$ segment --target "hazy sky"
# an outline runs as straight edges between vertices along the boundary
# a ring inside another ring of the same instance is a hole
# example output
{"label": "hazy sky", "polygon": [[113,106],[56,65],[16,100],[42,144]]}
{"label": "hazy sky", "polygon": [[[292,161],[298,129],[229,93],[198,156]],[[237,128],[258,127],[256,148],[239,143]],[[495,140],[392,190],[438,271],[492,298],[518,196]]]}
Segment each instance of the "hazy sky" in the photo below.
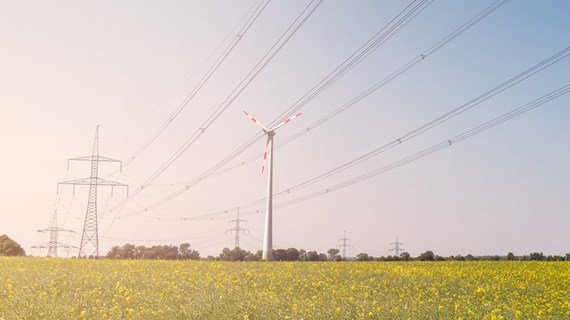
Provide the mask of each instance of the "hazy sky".
{"label": "hazy sky", "polygon": [[[49,240],[35,230],[47,227],[56,208],[61,226],[77,232],[60,240],[79,247],[87,199],[87,187],[64,187],[56,194],[57,182],[89,176],[89,163],[73,162],[67,172],[67,158],[90,155],[96,126],[100,125],[100,155],[128,161],[182,103],[237,32],[256,1],[0,1],[0,64],[1,234],[8,234],[30,252],[30,246]],[[345,229],[354,246],[347,254],[386,255],[397,235],[412,256],[429,249],[440,255],[528,253],[562,254],[570,252],[570,168],[570,95],[565,95],[487,131],[418,160],[346,188],[280,208],[274,211],[274,248],[296,247],[323,252],[338,245]],[[99,188],[100,244],[103,255],[113,245],[128,243],[148,245],[189,243],[203,255],[217,255],[223,247],[233,247],[234,237],[225,231],[234,211],[201,220],[182,220],[245,205],[265,197],[267,176],[261,174],[262,139],[224,168],[240,167],[213,175],[159,207],[143,211],[211,168],[259,131],[241,112],[246,109],[263,123],[270,124],[406,7],[409,1],[324,1],[293,37],[227,109],[164,173],[126,203],[122,191]],[[570,1],[509,1],[485,19],[365,99],[275,152],[274,190],[278,193],[348,162],[431,121],[570,46]],[[114,165],[101,163],[100,176],[128,184],[132,194],[168,160],[230,94],[310,2],[298,1],[272,1],[215,73],[157,140],[118,173]],[[300,110],[304,115],[278,130],[276,143],[304,129],[400,68],[494,2],[490,1],[435,1],[336,83]],[[276,204],[300,198],[383,167],[457,135],[570,83],[570,56],[453,119],[363,163],[276,200]],[[262,248],[264,204],[241,209],[251,234],[241,237],[241,247],[254,252]]]}

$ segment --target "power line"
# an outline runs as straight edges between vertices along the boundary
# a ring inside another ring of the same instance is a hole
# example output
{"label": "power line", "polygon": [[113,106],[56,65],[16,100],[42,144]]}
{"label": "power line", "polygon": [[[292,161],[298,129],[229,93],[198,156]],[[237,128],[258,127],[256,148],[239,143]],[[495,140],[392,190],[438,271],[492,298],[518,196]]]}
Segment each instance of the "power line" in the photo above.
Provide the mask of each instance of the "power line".
{"label": "power line", "polygon": [[[164,163],[161,166],[154,174],[149,177],[131,197],[125,200],[122,204],[130,200],[144,189],[144,187],[151,183],[160,175],[192,145],[213,123],[231,104],[255,78],[299,29],[314,12],[322,2],[323,0],[318,1],[315,6],[312,0],[278,39],[262,58],[225,100],[208,118],[192,136]],[[251,139],[248,145],[253,145]],[[116,214],[114,220],[119,216]]]}
{"label": "power line", "polygon": [[151,183],[160,175],[190,147],[199,137],[203,135],[206,131],[237,98],[257,76],[301,27],[317,8],[321,4],[323,0],[318,1],[316,5],[311,8],[311,4],[316,1],[313,0],[301,13],[289,27],[259,61],[254,67],[242,80],[238,85],[214,111],[186,141],[156,172],[142,184],[147,185]]}
{"label": "power line", "polygon": [[[290,136],[284,139],[279,144],[275,144],[277,149],[293,141],[307,133],[312,131],[318,127],[356,104],[377,91],[419,63],[424,61],[435,52],[443,47],[448,43],[472,27],[505,4],[509,0],[499,0],[494,3],[482,11],[455,30],[416,57],[393,72],[383,79],[367,89],[355,97],[305,128]],[[246,163],[250,162],[257,158],[257,156],[246,159],[239,164],[223,171],[228,171],[242,166]]]}
{"label": "power line", "polygon": [[[383,27],[372,37],[343,62],[283,113],[284,114],[289,110],[293,109],[298,110],[309,102],[329,87],[347,73],[392,36],[428,6],[433,1],[429,0],[416,0],[411,3],[387,24]],[[228,156],[198,177],[191,180],[187,181],[186,185],[165,198],[153,204],[149,207],[155,208],[177,197],[193,186],[205,179],[221,168],[256,142],[264,135],[256,134]],[[160,169],[142,185],[146,185],[151,182],[160,174],[190,146],[199,136],[203,134],[209,125],[203,124],[200,128],[185,144],[175,155],[163,165],[164,169]],[[277,122],[273,121],[271,126],[274,126]],[[226,105],[222,111],[230,105]],[[226,101],[232,96],[230,94]],[[229,102],[233,102],[234,97]],[[248,78],[246,77],[242,82]]]}
{"label": "power line", "polygon": [[[422,53],[389,75],[349,101],[310,125],[276,144],[275,148],[279,148],[293,141],[307,133],[312,131],[324,123],[356,104],[410,69],[417,64],[421,62],[458,36],[472,27],[508,1],[509,0],[499,0],[481,12],[444,38]],[[219,174],[224,173],[240,167],[260,157],[257,155],[242,161],[238,164],[217,172]]]}
{"label": "power line", "polygon": [[457,116],[506,90],[537,73],[567,57],[570,55],[570,46],[552,56],[484,93],[437,118],[405,134],[396,139],[373,150],[357,158],[329,171],[286,190],[276,194],[278,196],[286,194],[324,179],[339,172],[343,171],[386,151],[403,143]]}
{"label": "power line", "polygon": [[293,36],[316,10],[323,0],[312,0],[305,8],[265,54],[257,63],[253,68],[242,80],[238,85],[214,111],[200,126],[169,159],[165,162],[147,179],[143,183],[125,202],[130,200],[141,192],[147,186],[155,180],[179,158],[199,137],[203,135],[206,131],[236,99],[247,87]]}
{"label": "power line", "polygon": [[[277,208],[285,207],[321,196],[353,185],[359,183],[407,164],[420,159],[433,153],[439,151],[487,130],[493,127],[536,108],[550,101],[560,97],[570,92],[570,83],[511,111],[451,138],[387,165],[346,181],[297,198],[283,202],[275,206]],[[264,201],[263,199],[230,209],[192,217],[172,217],[171,220],[178,220],[185,221],[205,219],[222,218],[223,214],[227,214],[236,210],[254,206]],[[242,215],[248,215],[258,213],[263,209],[255,209],[247,211],[242,211]],[[286,190],[292,190],[291,188]]]}
{"label": "power line", "polygon": [[271,0],[262,0],[249,17],[246,22],[217,58],[200,80],[182,102],[168,118],[138,150],[132,155],[130,159],[125,162],[125,166],[127,166],[138,157],[161,135],[187,106],[218,69],[253,25]]}
{"label": "power line", "polygon": [[[386,77],[335,110],[303,129],[285,139],[280,143],[276,145],[276,148],[282,147],[305,134],[310,132],[329,120],[356,104],[410,69],[417,64],[421,62],[451,41],[496,10],[509,0],[500,0],[491,5],[451,33],[410,61]],[[246,163],[251,162],[259,156],[257,156],[246,159],[239,164],[224,170],[228,171],[242,166]]]}
{"label": "power line", "polygon": [[414,0],[391,20],[372,37],[350,56],[346,59],[309,91],[292,105],[280,114],[273,122],[269,124],[270,127],[297,113],[302,108],[331,86],[337,81],[349,72],[389,39],[410,22],[420,13],[431,4],[434,0]]}
{"label": "power line", "polygon": [[196,233],[176,236],[161,238],[146,239],[124,238],[120,238],[110,236],[106,236],[105,239],[107,241],[112,241],[135,242],[159,242],[173,240],[186,240],[203,239],[210,238],[214,236],[219,239],[219,231],[225,229],[223,225],[222,227],[215,228],[210,230],[199,233]]}
{"label": "power line", "polygon": [[[315,177],[289,188],[275,194],[275,197],[281,197],[308,186],[354,166],[371,158],[379,154],[387,151],[445,122],[491,98],[537,73],[569,56],[570,54],[570,47],[568,47],[504,82],[471,100],[425,124],[403,135],[396,139],[344,164]],[[263,202],[265,198],[247,204],[241,208],[254,206]]]}
{"label": "power line", "polygon": [[295,203],[308,200],[335,191],[339,190],[369,179],[397,168],[409,163],[415,161],[433,153],[439,151],[487,130],[495,126],[540,106],[550,101],[570,92],[570,84],[568,84],[550,93],[524,105],[510,112],[496,118],[465,132],[438,144],[432,146],[405,158],[399,160],[381,168],[374,170],[360,176],[327,188],[304,196],[300,198],[291,200],[278,205],[275,207],[283,207],[291,205]]}

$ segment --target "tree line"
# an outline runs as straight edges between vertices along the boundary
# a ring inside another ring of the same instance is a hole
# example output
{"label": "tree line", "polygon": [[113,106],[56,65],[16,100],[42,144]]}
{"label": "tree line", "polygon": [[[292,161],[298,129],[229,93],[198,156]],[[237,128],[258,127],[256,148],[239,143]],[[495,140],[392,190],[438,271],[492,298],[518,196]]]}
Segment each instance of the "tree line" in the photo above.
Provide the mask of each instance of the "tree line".
{"label": "tree line", "polygon": [[[191,249],[190,244],[185,243],[178,246],[168,245],[162,245],[149,247],[127,244],[121,247],[117,246],[113,247],[105,257],[109,259],[151,259],[174,260],[195,260],[226,261],[262,261],[262,251],[258,250],[254,253],[237,247],[232,249],[224,248],[220,254],[216,256],[201,257],[198,251]],[[533,252],[528,255],[516,256],[511,252],[504,256],[495,255],[475,256],[470,254],[462,255],[443,256],[437,255],[429,249],[414,258],[407,252],[403,252],[398,256],[384,256],[374,257],[364,253],[360,253],[346,260],[359,261],[470,261],[490,261],[509,260],[532,261],[570,261],[570,252],[564,256],[552,255],[547,256],[540,252]],[[336,248],[331,248],[325,253],[309,250],[293,248],[273,250],[273,257],[275,261],[341,261],[345,260]]]}
{"label": "tree line", "polygon": [[[353,257],[345,260],[358,261],[458,261],[492,261],[507,260],[512,261],[516,260],[523,261],[570,261],[570,252],[563,256],[553,255],[546,256],[541,252],[533,252],[528,255],[516,256],[510,251],[506,256],[493,255],[475,256],[470,254],[464,255],[454,255],[446,257],[434,254],[432,250],[428,250],[413,258],[408,252],[403,252],[398,256],[383,256],[375,257],[371,256],[366,253],[360,253]],[[273,256],[275,261],[343,261],[346,259],[339,255],[339,250],[335,248],[328,250],[326,254],[315,251],[307,251],[303,249],[289,248],[287,249],[277,249],[273,251]],[[229,261],[260,261],[262,254],[261,249],[254,254],[239,248],[230,249],[224,248],[218,257],[210,256],[204,259],[210,260]]]}
{"label": "tree line", "polygon": [[[262,251],[258,250],[254,253],[238,248],[230,249],[226,247],[216,256],[201,257],[199,252],[193,249],[189,243],[183,243],[177,246],[173,245],[155,245],[148,247],[142,245],[138,246],[128,243],[122,246],[113,246],[104,258],[111,259],[141,259],[164,260],[194,260],[229,261],[262,261]],[[555,255],[545,255],[541,252],[533,252],[527,255],[517,256],[510,252],[505,256],[494,255],[476,256],[470,254],[464,255],[454,255],[446,257],[437,255],[432,251],[428,250],[413,258],[408,252],[403,252],[397,256],[384,256],[374,257],[361,252],[354,257],[346,260],[363,261],[472,261],[483,260],[490,261],[507,260],[512,261],[516,260],[523,261],[570,261],[570,252],[563,256]],[[339,250],[335,248],[330,249],[325,253],[309,250],[293,248],[273,250],[274,261],[344,261],[343,257],[339,255]],[[6,235],[0,235],[0,256],[25,256],[25,251],[19,244]]]}
{"label": "tree line", "polygon": [[109,259],[139,259],[162,260],[196,260],[200,259],[200,255],[198,251],[192,249],[190,243],[183,243],[178,246],[170,245],[155,245],[150,247],[140,246],[136,246],[132,244],[126,244],[122,246],[115,246],[107,253],[106,258]]}
{"label": "tree line", "polygon": [[390,256],[372,257],[365,253],[358,254],[355,258],[356,261],[498,261],[502,260],[513,261],[570,261],[570,252],[563,256],[555,255],[545,255],[541,252],[534,252],[527,255],[517,256],[510,252],[505,256],[494,255],[474,256],[470,254],[464,255],[453,255],[445,257],[434,254],[431,250],[428,250],[416,257],[411,257],[409,253],[404,252],[398,256]]}

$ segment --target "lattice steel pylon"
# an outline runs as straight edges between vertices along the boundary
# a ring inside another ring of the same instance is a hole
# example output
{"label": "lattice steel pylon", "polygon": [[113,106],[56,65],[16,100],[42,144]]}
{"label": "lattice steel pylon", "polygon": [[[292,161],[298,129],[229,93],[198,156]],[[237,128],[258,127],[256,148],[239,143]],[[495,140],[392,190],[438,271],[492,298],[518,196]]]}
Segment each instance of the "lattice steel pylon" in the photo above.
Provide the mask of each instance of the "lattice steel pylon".
{"label": "lattice steel pylon", "polygon": [[346,238],[346,230],[344,230],[344,234],[343,238],[337,240],[342,243],[340,244],[342,245],[337,246],[338,248],[342,248],[342,254],[343,260],[346,260],[346,254],[347,248],[353,248],[353,247],[350,243],[353,241],[350,239]]}
{"label": "lattice steel pylon", "polygon": [[127,187],[127,195],[128,193],[128,185],[117,182],[104,179],[98,177],[99,162],[118,162],[122,165],[121,161],[105,157],[99,155],[99,127],[97,125],[92,155],[83,157],[72,158],[68,160],[68,171],[69,169],[69,161],[91,161],[91,176],[87,178],[61,182],[58,184],[64,184],[77,185],[89,185],[88,203],[85,217],[84,226],[82,234],[78,257],[81,258],[92,257],[99,258],[98,226],[97,203],[97,192],[98,186],[110,186],[113,190],[114,186]]}
{"label": "lattice steel pylon", "polygon": [[226,229],[226,234],[230,233],[235,232],[235,248],[240,248],[240,242],[239,237],[241,231],[245,236],[245,234],[249,234],[249,230],[240,226],[240,223],[244,221],[247,226],[247,221],[242,219],[240,219],[240,213],[238,208],[237,213],[237,218],[233,220],[231,220],[227,223],[230,224],[235,223],[235,227],[230,229]]}
{"label": "lattice steel pylon", "polygon": [[396,240],[396,242],[390,243],[390,245],[394,245],[394,248],[389,249],[389,251],[394,251],[396,257],[399,257],[402,250],[405,250],[399,246],[403,245],[403,243],[399,242],[398,237],[397,235]]}
{"label": "lattice steel pylon", "polygon": [[57,210],[55,210],[54,214],[51,221],[50,226],[46,228],[38,230],[39,233],[45,233],[49,232],[49,242],[37,245],[30,247],[33,249],[48,249],[47,257],[51,257],[55,258],[58,257],[58,248],[63,248],[67,249],[69,255],[69,249],[77,249],[77,247],[73,246],[67,244],[59,243],[58,238],[58,234],[61,232],[74,232],[71,230],[64,229],[58,227]]}

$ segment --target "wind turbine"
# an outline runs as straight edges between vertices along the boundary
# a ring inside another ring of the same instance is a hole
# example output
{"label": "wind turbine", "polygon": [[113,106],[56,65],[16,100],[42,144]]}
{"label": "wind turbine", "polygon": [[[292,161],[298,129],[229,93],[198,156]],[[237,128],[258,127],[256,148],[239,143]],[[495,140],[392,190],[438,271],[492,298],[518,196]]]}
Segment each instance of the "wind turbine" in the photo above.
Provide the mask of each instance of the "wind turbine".
{"label": "wind turbine", "polygon": [[269,153],[268,172],[268,183],[267,196],[266,215],[265,222],[264,239],[262,259],[269,261],[273,260],[272,231],[272,218],[273,188],[272,189],[273,181],[273,138],[277,129],[286,124],[295,118],[299,117],[302,113],[299,113],[285,120],[273,128],[272,129],[268,129],[255,119],[255,118],[245,111],[243,111],[246,116],[264,132],[267,137],[265,150],[263,158],[262,173],[263,175],[265,168],[265,164]]}

